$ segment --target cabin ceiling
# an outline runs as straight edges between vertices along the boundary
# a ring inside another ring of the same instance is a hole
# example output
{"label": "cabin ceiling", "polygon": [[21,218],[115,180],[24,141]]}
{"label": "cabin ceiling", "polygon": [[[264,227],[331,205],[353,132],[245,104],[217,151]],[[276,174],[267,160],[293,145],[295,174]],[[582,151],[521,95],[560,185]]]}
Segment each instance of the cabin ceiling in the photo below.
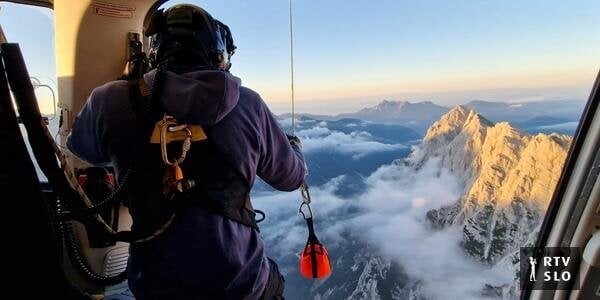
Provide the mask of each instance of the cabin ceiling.
{"label": "cabin ceiling", "polygon": [[54,0],[0,0],[0,2],[10,2],[22,4],[38,6],[50,8],[53,8],[53,4]]}

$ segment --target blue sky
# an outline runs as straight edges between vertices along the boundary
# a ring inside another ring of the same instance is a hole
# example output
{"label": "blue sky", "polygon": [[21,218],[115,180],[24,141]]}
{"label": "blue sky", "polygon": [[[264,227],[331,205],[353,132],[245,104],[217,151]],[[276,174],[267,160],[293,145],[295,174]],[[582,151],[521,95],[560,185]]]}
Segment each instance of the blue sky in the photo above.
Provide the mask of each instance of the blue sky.
{"label": "blue sky", "polygon": [[[411,100],[431,100],[443,104],[465,102],[474,98],[505,101],[552,98],[585,98],[600,66],[600,25],[594,15],[600,10],[600,1],[441,1],[357,0],[353,1],[331,0],[323,1],[303,0],[294,2],[295,56],[297,98],[305,110],[346,110],[387,98]],[[241,77],[246,85],[255,89],[278,110],[285,110],[286,104],[281,102],[289,100],[289,80],[288,0],[234,1],[209,1],[190,1],[203,7],[231,27],[238,49],[233,59],[233,73]],[[33,74],[52,76],[53,64],[43,55],[51,44],[51,22],[42,14],[10,4],[1,4],[0,20],[9,39],[22,43]],[[25,27],[22,20],[32,20]],[[337,103],[326,108],[323,103]]]}

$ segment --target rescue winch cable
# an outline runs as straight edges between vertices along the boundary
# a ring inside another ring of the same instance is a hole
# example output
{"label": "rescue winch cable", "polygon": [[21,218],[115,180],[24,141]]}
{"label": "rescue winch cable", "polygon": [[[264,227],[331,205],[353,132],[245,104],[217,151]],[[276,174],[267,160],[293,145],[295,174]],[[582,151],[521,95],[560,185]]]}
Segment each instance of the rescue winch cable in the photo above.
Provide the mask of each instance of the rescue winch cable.
{"label": "rescue winch cable", "polygon": [[[305,221],[309,233],[306,245],[300,254],[300,259],[299,266],[301,275],[308,278],[323,278],[327,276],[331,273],[331,266],[328,253],[324,246],[320,242],[317,237],[314,229],[313,214],[311,206],[311,199],[308,184],[304,180],[300,188],[302,198],[302,202],[299,208],[299,212]],[[294,78],[294,63],[293,40],[293,19],[292,0],[289,0],[289,16],[290,72],[290,76],[291,82],[290,87],[291,91],[291,132],[293,137],[295,137],[295,101]]]}
{"label": "rescue winch cable", "polygon": [[289,39],[290,45],[290,75],[291,83],[290,81],[291,95],[291,109],[292,127],[291,131],[293,136],[295,133],[295,101],[294,78],[294,64],[293,41],[293,23],[292,4],[292,0],[289,0],[289,33],[290,41]]}

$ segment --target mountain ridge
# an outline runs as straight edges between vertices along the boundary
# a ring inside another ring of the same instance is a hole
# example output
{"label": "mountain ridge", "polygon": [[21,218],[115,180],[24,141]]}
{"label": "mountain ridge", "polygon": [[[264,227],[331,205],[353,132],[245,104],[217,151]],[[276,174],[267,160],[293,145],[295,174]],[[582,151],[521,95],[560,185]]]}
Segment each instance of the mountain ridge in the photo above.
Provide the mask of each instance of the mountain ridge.
{"label": "mountain ridge", "polygon": [[335,118],[356,118],[368,121],[384,123],[398,123],[422,132],[449,109],[443,106],[438,105],[430,101],[416,102],[400,101],[384,100],[373,106],[364,108],[354,113],[348,113],[338,114]]}
{"label": "mountain ridge", "polygon": [[[517,129],[507,122],[493,123],[471,110],[458,105],[430,127],[419,149],[411,158],[420,163],[436,157],[440,158],[441,167],[447,168],[460,178],[464,186],[464,194],[456,203],[426,212],[427,219],[434,228],[459,227],[462,231],[462,245],[468,255],[483,263],[491,266],[502,265],[511,269],[515,274],[519,267],[514,264],[514,256],[520,247],[532,244],[535,240],[548,204],[560,175],[572,137],[558,134],[528,134]],[[515,283],[511,288],[516,291]]]}

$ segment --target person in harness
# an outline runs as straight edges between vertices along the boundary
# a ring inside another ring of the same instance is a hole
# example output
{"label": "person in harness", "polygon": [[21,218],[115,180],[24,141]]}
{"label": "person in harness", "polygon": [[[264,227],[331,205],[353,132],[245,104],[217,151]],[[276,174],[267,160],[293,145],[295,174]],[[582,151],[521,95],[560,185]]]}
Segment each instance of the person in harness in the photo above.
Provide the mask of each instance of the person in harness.
{"label": "person in harness", "polygon": [[278,127],[277,121],[259,95],[251,89],[241,86],[241,81],[229,72],[231,58],[235,49],[229,28],[201,8],[193,5],[183,4],[165,9],[152,8],[144,25],[144,35],[152,37],[150,60],[152,68],[141,80],[119,80],[107,83],[94,89],[75,122],[67,143],[70,152],[95,165],[112,164],[118,178],[127,177],[124,186],[127,206],[133,218],[128,275],[130,289],[137,299],[283,299],[284,281],[275,262],[266,257],[264,242],[260,237],[249,195],[257,175],[274,188],[283,191],[294,191],[302,185],[306,172],[300,141],[296,137],[288,136]]}

